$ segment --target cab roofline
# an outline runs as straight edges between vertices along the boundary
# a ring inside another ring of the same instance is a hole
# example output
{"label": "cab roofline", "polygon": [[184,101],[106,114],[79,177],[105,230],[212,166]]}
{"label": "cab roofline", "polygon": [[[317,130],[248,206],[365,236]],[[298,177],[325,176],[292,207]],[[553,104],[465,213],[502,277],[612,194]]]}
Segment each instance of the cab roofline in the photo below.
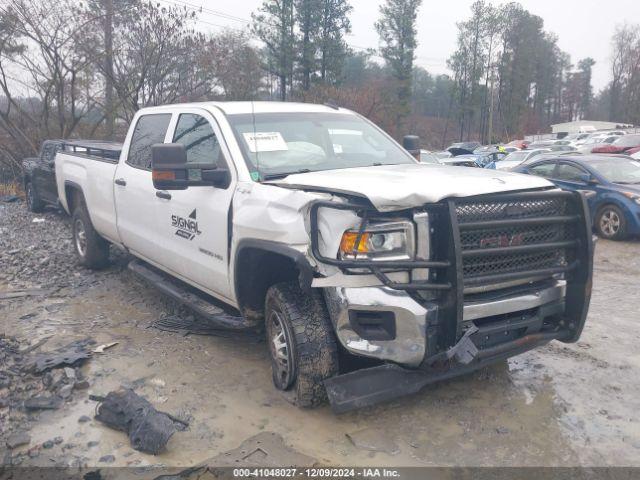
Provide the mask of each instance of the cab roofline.
{"label": "cab roofline", "polygon": [[195,108],[211,109],[215,108],[221,111],[226,115],[258,113],[333,113],[354,114],[349,110],[332,106],[308,103],[292,102],[262,101],[241,101],[219,102],[211,101],[213,102],[198,102],[174,104],[143,108],[140,112],[149,113],[156,111],[161,111],[166,112],[174,109]]}

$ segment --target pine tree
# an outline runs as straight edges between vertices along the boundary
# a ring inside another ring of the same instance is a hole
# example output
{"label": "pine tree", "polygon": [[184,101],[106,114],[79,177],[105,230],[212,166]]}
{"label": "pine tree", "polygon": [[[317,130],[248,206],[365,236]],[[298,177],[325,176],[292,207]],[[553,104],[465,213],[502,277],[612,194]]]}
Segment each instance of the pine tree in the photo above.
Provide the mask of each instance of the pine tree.
{"label": "pine tree", "polygon": [[252,14],[252,31],[266,46],[267,57],[266,62],[270,71],[278,77],[280,100],[286,100],[287,94],[287,86],[292,84],[294,53],[294,27],[295,23],[294,12],[294,0],[264,0],[257,13]]}

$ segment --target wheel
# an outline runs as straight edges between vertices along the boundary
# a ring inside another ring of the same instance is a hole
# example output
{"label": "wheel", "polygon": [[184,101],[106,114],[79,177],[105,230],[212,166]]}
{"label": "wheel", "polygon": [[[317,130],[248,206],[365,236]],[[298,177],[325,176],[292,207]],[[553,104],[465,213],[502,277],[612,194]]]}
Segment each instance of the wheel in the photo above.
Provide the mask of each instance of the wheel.
{"label": "wheel", "polygon": [[273,285],[267,292],[265,306],[265,327],[271,360],[273,381],[277,389],[287,392],[290,400],[298,406],[307,407],[315,406],[326,400],[326,392],[323,384],[324,380],[338,374],[338,350],[332,326],[321,294],[314,289],[310,294],[304,293],[297,284],[292,282]]}
{"label": "wheel", "polygon": [[45,204],[40,198],[33,184],[30,181],[26,183],[25,188],[26,200],[27,206],[30,211],[35,213],[39,213],[43,211]]}
{"label": "wheel", "polygon": [[626,219],[621,209],[614,205],[606,205],[601,208],[596,216],[596,228],[599,235],[603,238],[613,240],[622,240],[626,238],[627,234],[626,229],[627,231]]}
{"label": "wheel", "polygon": [[73,244],[81,263],[85,266],[92,269],[101,269],[108,265],[109,261],[109,245],[94,229],[85,206],[80,204],[74,211],[72,219]]}

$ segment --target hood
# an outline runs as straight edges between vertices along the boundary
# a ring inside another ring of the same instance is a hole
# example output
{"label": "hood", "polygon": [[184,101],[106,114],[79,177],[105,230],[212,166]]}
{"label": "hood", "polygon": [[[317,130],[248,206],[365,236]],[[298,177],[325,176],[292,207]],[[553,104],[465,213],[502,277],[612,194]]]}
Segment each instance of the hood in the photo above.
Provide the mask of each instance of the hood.
{"label": "hood", "polygon": [[445,166],[425,164],[405,164],[332,170],[289,175],[281,180],[273,181],[268,183],[285,187],[354,195],[367,198],[379,211],[390,211],[419,206],[428,203],[434,203],[449,197],[463,197],[520,190],[553,187],[553,184],[540,177],[478,168]]}
{"label": "hood", "polygon": [[627,192],[635,194],[640,196],[640,184],[628,184],[610,183],[609,186],[611,190],[619,192]]}

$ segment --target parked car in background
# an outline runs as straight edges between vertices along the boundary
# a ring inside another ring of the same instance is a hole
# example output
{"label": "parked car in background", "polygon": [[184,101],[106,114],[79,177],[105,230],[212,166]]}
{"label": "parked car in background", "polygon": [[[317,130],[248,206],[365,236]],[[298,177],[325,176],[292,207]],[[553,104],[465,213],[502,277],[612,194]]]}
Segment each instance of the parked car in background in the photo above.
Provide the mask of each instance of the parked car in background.
{"label": "parked car in background", "polygon": [[627,134],[629,135],[606,137],[615,139],[611,142],[605,142],[605,145],[599,145],[592,149],[592,153],[622,154],[633,148],[640,147],[640,134]]}
{"label": "parked car in background", "polygon": [[[492,163],[498,161],[507,156],[507,154],[502,152],[495,151],[493,152],[484,153],[476,154],[466,154],[460,155],[453,157],[447,162],[447,160],[441,160],[441,163],[445,163],[450,165],[454,159],[459,163],[469,161],[473,161],[477,167],[483,168]],[[465,166],[470,166],[468,165],[462,165]]]}
{"label": "parked car in background", "polygon": [[24,175],[23,179],[26,198],[26,203],[29,210],[33,212],[41,212],[46,205],[56,205],[58,200],[57,189],[55,178],[55,166],[54,161],[55,155],[62,147],[65,141],[61,140],[45,140],[42,145],[38,156],[24,159],[23,164]]}
{"label": "parked car in background", "polygon": [[439,159],[448,158],[452,157],[452,156],[451,152],[445,151],[438,151],[434,152],[431,152]]}
{"label": "parked car in background", "polygon": [[477,168],[479,166],[476,160],[472,154],[470,155],[466,155],[454,156],[447,158],[443,158],[439,160],[441,165],[452,166],[468,167],[472,167]]}
{"label": "parked car in background", "polygon": [[420,150],[419,160],[421,163],[434,164],[440,164],[438,156],[434,153],[426,150]]}
{"label": "parked car in background", "polygon": [[576,147],[572,146],[573,145],[558,144],[554,144],[546,148],[548,148],[552,151],[577,151]]}
{"label": "parked car in background", "polygon": [[468,153],[472,153],[477,148],[481,146],[480,142],[474,141],[467,142],[459,142],[451,144],[446,150],[451,152],[453,155],[460,154],[455,151],[465,150],[467,154]]}
{"label": "parked car in background", "polygon": [[524,140],[517,139],[509,142],[505,145],[508,146],[515,147],[522,150],[523,149],[527,148],[527,147],[531,142]]}
{"label": "parked car in background", "polygon": [[587,200],[593,220],[595,230],[601,237],[614,240],[622,240],[631,235],[640,235],[640,162],[629,157],[597,155],[565,156],[553,158],[543,158],[515,168],[514,172],[530,174],[543,177],[553,182],[562,189],[574,191],[587,190],[596,193]]}
{"label": "parked car in background", "polygon": [[549,148],[540,148],[542,149],[525,150],[514,152],[509,154],[499,161],[493,162],[487,165],[486,168],[501,170],[508,170],[519,165],[523,162],[536,156],[551,151]]}
{"label": "parked car in background", "polygon": [[58,206],[58,194],[55,171],[55,164],[54,160],[57,153],[61,151],[73,151],[79,154],[95,153],[96,150],[104,151],[103,155],[107,158],[116,159],[120,156],[121,143],[109,142],[74,140],[58,140],[45,140],[41,147],[38,157],[23,159],[23,167],[24,173],[23,180],[27,206],[30,211],[38,213],[42,211],[47,205]]}
{"label": "parked car in background", "polygon": [[619,139],[621,137],[614,135],[608,136],[595,136],[590,138],[581,145],[576,148],[578,152],[586,154],[593,153],[593,149],[599,147],[610,144]]}

